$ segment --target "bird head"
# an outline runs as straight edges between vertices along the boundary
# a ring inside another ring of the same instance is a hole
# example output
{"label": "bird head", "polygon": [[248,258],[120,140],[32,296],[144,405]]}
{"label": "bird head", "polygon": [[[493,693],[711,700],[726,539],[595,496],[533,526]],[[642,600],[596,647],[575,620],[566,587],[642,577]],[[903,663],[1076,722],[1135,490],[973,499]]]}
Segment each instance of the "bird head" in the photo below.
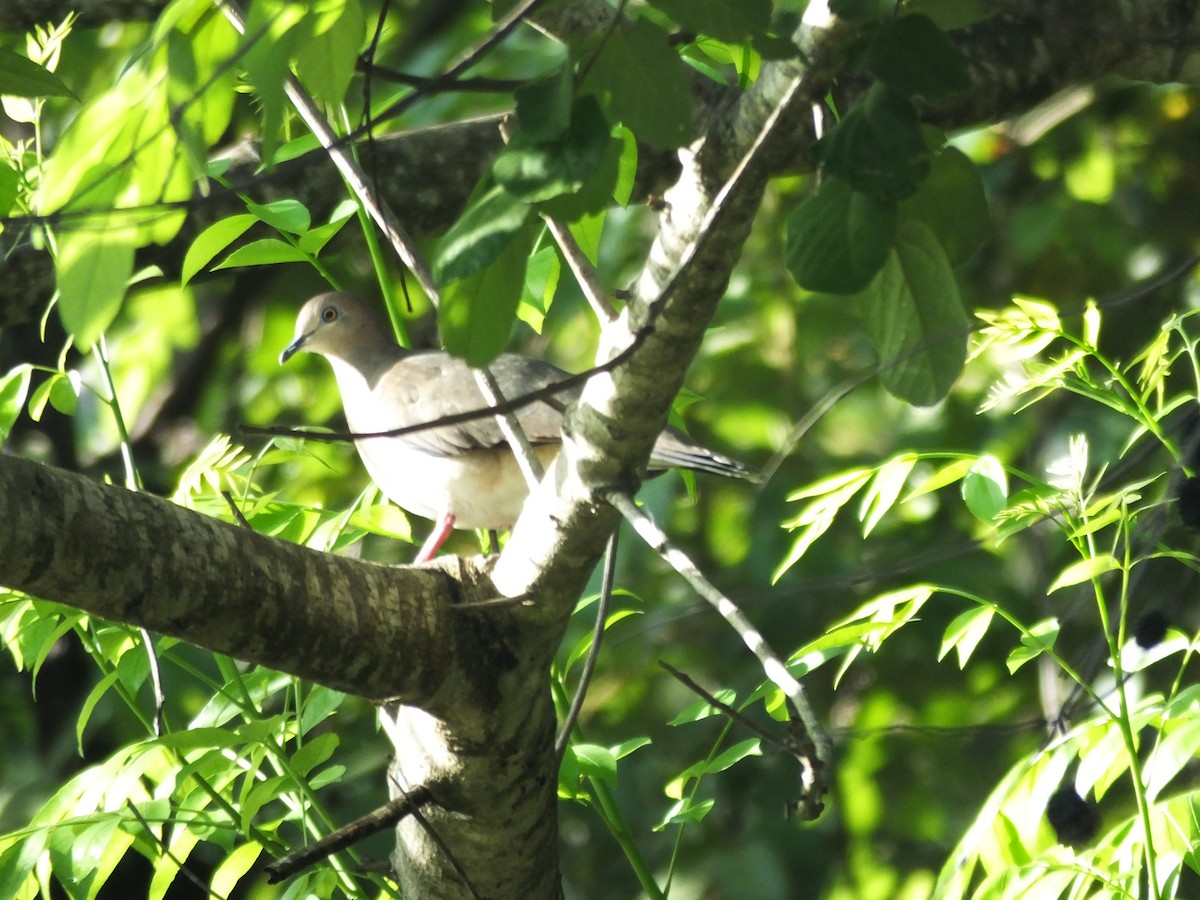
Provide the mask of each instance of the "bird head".
{"label": "bird head", "polygon": [[333,358],[346,359],[353,348],[358,352],[378,341],[381,333],[373,315],[363,302],[354,295],[343,292],[329,292],[312,297],[302,307],[297,318],[293,340],[280,354],[279,360],[281,365],[298,352],[310,352]]}

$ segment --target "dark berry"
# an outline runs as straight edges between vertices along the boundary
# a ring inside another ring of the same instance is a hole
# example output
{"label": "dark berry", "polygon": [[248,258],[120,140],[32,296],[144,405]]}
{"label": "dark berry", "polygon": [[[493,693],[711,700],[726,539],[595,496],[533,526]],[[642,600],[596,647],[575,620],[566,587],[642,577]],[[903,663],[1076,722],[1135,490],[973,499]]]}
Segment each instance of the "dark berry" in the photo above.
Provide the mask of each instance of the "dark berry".
{"label": "dark berry", "polygon": [[1075,847],[1085,844],[1093,838],[1099,829],[1100,821],[1098,812],[1072,788],[1066,787],[1059,790],[1050,797],[1046,810],[1047,819],[1059,842],[1065,845]]}
{"label": "dark berry", "polygon": [[1188,478],[1181,484],[1178,494],[1178,506],[1180,518],[1184,525],[1193,528],[1200,528],[1200,476],[1193,476]]}
{"label": "dark berry", "polygon": [[1160,643],[1165,636],[1169,623],[1165,615],[1160,610],[1150,610],[1142,615],[1135,624],[1134,639],[1138,646],[1144,649],[1148,649]]}

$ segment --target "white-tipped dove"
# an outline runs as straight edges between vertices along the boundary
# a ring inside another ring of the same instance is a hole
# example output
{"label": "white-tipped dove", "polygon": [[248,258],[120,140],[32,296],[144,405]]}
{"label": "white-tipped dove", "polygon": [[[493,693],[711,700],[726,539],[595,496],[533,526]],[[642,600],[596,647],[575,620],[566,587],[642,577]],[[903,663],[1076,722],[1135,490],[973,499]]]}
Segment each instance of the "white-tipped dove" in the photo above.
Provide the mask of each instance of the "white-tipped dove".
{"label": "white-tipped dove", "polygon": [[[412,352],[397,345],[379,320],[359,298],[349,293],[324,293],[308,300],[298,314],[294,339],[280,355],[281,364],[299,351],[324,355],[334,370],[350,431],[354,433],[377,433],[488,407],[466,362],[443,351]],[[355,443],[367,470],[386,496],[404,510],[434,520],[435,528],[416,558],[419,563],[433,557],[452,529],[508,529],[513,525],[528,494],[527,483],[493,415],[484,414],[468,421],[395,436],[357,439]],[[677,467],[752,479],[753,471],[690,440],[676,429],[667,428],[657,440],[648,465],[651,473]],[[576,386],[518,409],[514,414],[544,467],[549,465],[560,450],[563,412],[578,397],[582,387]],[[560,381],[568,374],[543,360],[505,353],[488,365],[505,398],[511,399]]]}

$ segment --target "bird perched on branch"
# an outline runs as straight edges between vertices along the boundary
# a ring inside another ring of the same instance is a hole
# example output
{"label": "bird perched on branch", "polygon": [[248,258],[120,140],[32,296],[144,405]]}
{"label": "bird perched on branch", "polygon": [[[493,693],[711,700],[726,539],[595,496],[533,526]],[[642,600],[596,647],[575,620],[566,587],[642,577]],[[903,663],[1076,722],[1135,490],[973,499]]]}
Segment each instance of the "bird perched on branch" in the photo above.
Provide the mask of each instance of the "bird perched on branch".
{"label": "bird perched on branch", "polygon": [[[478,418],[401,435],[359,438],[354,441],[369,474],[387,497],[404,510],[434,520],[436,526],[416,558],[417,563],[431,559],[453,528],[498,530],[512,527],[528,494],[527,483],[466,362],[444,351],[413,352],[397,345],[388,330],[363,301],[349,292],[319,294],[306,302],[297,318],[294,339],[280,354],[281,364],[300,351],[324,355],[334,370],[349,428],[354,434],[372,434],[434,421],[449,415],[480,411]],[[651,474],[675,467],[753,479],[752,470],[697,443],[675,428],[668,428],[657,439],[648,464]],[[582,387],[575,385],[515,410],[516,419],[543,466],[549,466],[561,448],[563,411],[578,398]],[[502,354],[488,366],[506,400],[561,382],[569,374],[546,362],[522,355]]]}

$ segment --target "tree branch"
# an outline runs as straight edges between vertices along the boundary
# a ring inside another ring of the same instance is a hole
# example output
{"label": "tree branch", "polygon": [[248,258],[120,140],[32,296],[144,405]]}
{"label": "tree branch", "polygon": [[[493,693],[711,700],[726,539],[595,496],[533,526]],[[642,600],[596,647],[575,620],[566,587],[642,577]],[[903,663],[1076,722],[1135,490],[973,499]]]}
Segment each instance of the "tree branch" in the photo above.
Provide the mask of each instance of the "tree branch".
{"label": "tree branch", "polygon": [[366,697],[430,701],[452,674],[455,660],[454,630],[462,615],[452,612],[446,599],[464,593],[467,569],[450,558],[437,567],[386,568],[317,552],[210,519],[166,501],[10,456],[0,458],[0,569],[0,584],[117,621],[135,624],[241,659],[258,663]]}

